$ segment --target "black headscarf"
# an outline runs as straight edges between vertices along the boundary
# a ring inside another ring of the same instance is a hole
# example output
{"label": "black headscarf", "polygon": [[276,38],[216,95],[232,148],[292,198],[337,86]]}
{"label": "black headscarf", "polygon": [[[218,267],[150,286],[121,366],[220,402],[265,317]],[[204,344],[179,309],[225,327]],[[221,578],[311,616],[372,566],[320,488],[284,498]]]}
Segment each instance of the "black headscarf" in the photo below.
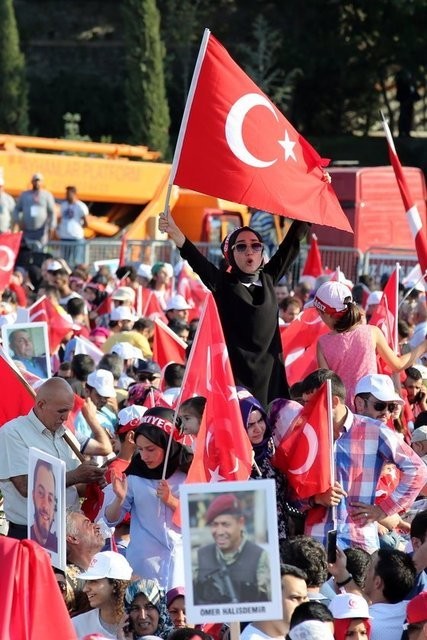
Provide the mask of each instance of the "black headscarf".
{"label": "black headscarf", "polygon": [[262,236],[255,230],[248,226],[242,226],[244,227],[239,227],[227,235],[221,244],[221,249],[225,259],[231,268],[231,272],[236,275],[241,282],[248,283],[256,282],[259,278],[259,274],[264,265],[264,261],[262,261],[258,270],[251,274],[247,274],[239,269],[235,261],[232,248],[236,243],[238,236],[245,231],[250,231],[256,236],[261,243],[263,243]]}
{"label": "black headscarf", "polygon": [[[173,410],[161,407],[154,407],[146,412],[142,418],[142,422],[136,430],[134,435],[135,443],[139,435],[142,435],[166,452],[168,445],[170,431],[174,428],[172,424],[174,414]],[[189,448],[172,439],[170,451],[166,469],[166,479],[178,470],[187,473],[193,458],[193,454]],[[136,453],[126,471],[126,475],[133,475],[150,479],[161,479],[163,471],[164,462],[154,469],[149,469],[138,453]],[[179,430],[175,428],[176,437],[179,437]]]}

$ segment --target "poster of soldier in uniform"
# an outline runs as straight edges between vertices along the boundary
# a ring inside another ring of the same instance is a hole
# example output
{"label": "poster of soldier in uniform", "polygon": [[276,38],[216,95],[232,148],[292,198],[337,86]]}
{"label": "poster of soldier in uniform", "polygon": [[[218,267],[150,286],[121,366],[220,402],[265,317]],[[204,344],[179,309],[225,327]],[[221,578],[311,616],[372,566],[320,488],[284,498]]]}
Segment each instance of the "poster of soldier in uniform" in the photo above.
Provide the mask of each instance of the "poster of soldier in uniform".
{"label": "poster of soldier in uniform", "polygon": [[274,480],[259,480],[244,482],[229,482],[183,485],[180,490],[184,552],[186,604],[187,616],[192,623],[215,622],[250,621],[282,618],[282,606],[275,489]]}

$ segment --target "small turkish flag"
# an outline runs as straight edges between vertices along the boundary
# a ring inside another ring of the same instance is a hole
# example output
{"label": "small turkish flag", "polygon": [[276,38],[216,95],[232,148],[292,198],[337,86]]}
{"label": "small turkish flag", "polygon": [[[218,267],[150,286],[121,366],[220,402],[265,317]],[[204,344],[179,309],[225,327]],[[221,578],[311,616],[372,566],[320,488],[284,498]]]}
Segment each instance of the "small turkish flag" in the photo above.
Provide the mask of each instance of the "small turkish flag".
{"label": "small turkish flag", "polygon": [[232,59],[219,42],[206,30],[200,50],[179,135],[171,172],[171,183],[294,219],[314,222],[352,232],[348,219],[341,208],[324,169],[328,164],[294,128],[267,97]]}
{"label": "small turkish flag", "polygon": [[307,255],[306,261],[302,273],[302,275],[310,276],[316,278],[324,274],[324,269],[322,263],[321,256],[316,235],[312,234],[310,245]]}
{"label": "small turkish flag", "polygon": [[163,322],[158,317],[154,321],[153,357],[154,360],[159,364],[161,368],[172,362],[183,364],[185,363],[186,355],[186,343]]}
{"label": "small turkish flag", "polygon": [[325,383],[305,405],[277,447],[271,463],[285,474],[290,484],[299,498],[308,498],[316,494],[325,492],[331,485],[331,476],[330,453],[331,446],[329,432],[327,406],[327,388]]}
{"label": "small turkish flag", "polygon": [[203,396],[207,399],[202,422],[196,441],[195,454],[186,482],[212,482],[248,479],[252,468],[252,447],[244,427],[238,398],[224,337],[213,295],[209,293],[206,300],[192,347],[183,382],[181,395],[177,404],[195,395]]}
{"label": "small turkish flag", "polygon": [[13,271],[17,255],[21,244],[22,232],[16,233],[0,233],[0,290],[7,288]]}
{"label": "small turkish flag", "polygon": [[[383,292],[382,297],[377,307],[374,311],[369,321],[369,324],[379,327],[383,333],[391,349],[397,354],[398,352],[398,315],[399,293],[399,264],[395,269],[389,278]],[[378,367],[378,371],[387,375],[391,375],[392,371],[379,355],[377,357]]]}
{"label": "small turkish flag", "polygon": [[46,296],[43,296],[33,304],[29,309],[29,317],[31,322],[47,322],[48,333],[50,353],[55,354],[65,336],[71,332],[74,332],[74,324],[63,314],[65,313],[62,307],[54,305]]}

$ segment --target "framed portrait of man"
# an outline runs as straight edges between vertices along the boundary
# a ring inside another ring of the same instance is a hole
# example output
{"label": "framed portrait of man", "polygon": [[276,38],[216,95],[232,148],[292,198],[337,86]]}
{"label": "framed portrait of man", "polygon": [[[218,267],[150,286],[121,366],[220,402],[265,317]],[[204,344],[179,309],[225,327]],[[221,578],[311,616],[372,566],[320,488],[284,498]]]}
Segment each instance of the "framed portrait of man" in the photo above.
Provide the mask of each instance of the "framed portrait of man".
{"label": "framed portrait of man", "polygon": [[51,377],[51,368],[48,335],[46,322],[33,322],[29,323],[22,323],[2,326],[2,334],[3,348],[7,354],[19,369],[32,375],[43,379],[47,379]]}
{"label": "framed portrait of man", "polygon": [[282,603],[275,484],[272,479],[242,482],[228,482],[181,485],[180,492],[184,555],[185,590],[187,618],[191,623],[249,621],[281,619],[282,613]]}
{"label": "framed portrait of man", "polygon": [[28,514],[28,538],[38,543],[49,553],[53,566],[65,570],[66,560],[65,533],[65,511],[66,469],[65,462],[55,457],[45,453],[36,448],[30,448],[29,455],[27,516]]}

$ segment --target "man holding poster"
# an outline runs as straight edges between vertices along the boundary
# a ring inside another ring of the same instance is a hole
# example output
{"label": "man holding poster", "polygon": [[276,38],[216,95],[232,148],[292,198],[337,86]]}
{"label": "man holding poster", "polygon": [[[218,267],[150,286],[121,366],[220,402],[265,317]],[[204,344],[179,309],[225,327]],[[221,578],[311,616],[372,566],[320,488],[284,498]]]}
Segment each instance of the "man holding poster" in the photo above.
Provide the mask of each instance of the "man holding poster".
{"label": "man holding poster", "polygon": [[245,530],[245,521],[241,503],[234,494],[221,494],[213,499],[206,512],[205,521],[209,527],[214,542],[199,548],[197,554],[197,565],[194,569],[194,604],[210,604],[226,602],[262,602],[271,600],[270,575],[269,559],[267,553],[263,548],[248,540]]}

